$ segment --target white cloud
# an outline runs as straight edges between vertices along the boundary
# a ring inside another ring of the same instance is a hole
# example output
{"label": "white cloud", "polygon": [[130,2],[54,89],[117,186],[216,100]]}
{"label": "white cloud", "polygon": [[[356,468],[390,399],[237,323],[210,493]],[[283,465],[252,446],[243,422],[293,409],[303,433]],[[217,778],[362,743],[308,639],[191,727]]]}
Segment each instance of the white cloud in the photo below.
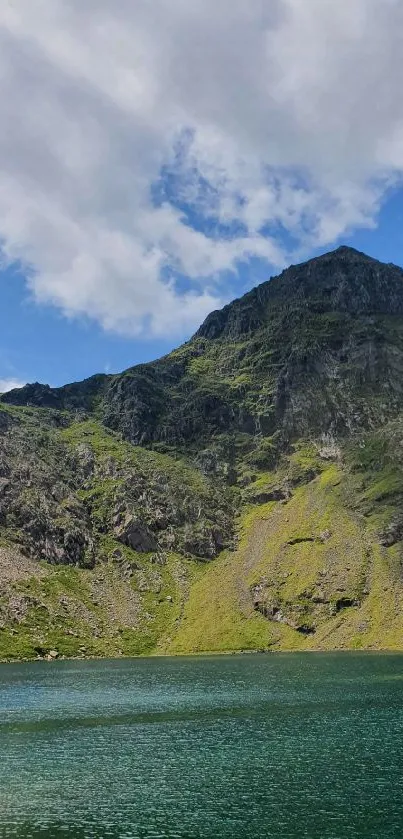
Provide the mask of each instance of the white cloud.
{"label": "white cloud", "polygon": [[25,383],[19,380],[11,378],[4,378],[0,380],[0,394],[5,393],[14,389],[23,387]]}
{"label": "white cloud", "polygon": [[[129,334],[184,334],[197,325],[208,310],[222,304],[221,274],[258,255],[274,266],[309,252],[310,247],[332,243],[351,227],[374,224],[382,197],[403,172],[403,99],[399,75],[403,39],[403,4],[398,0],[218,0],[122,0],[114,4],[98,0],[15,0],[0,6],[0,104],[2,115],[0,138],[0,234],[5,259],[29,265],[28,284],[38,302],[50,302],[71,316],[87,314],[109,329]],[[284,251],[278,231],[284,229],[296,239],[294,254]],[[153,201],[153,188],[165,171],[161,202]],[[187,216],[181,207],[184,200],[192,212]]]}

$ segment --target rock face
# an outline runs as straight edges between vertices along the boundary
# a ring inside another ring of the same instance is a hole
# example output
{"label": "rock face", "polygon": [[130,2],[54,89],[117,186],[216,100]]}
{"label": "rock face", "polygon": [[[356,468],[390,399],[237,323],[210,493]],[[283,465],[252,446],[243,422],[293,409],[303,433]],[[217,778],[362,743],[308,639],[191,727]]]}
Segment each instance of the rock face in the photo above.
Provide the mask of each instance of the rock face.
{"label": "rock face", "polygon": [[152,533],[135,517],[129,516],[124,519],[124,521],[115,528],[116,539],[135,551],[141,553],[147,553],[156,551],[158,547],[156,539]]}
{"label": "rock face", "polygon": [[[245,504],[264,518],[272,514],[284,519],[284,510],[329,479],[329,510],[307,530],[303,525],[279,542],[283,578],[261,576],[241,595],[254,615],[304,638],[319,637],[322,623],[363,609],[377,574],[365,568],[367,554],[360,543],[361,569],[350,586],[351,571],[332,573],[339,543],[350,554],[350,541],[339,539],[333,497],[368,527],[368,543],[387,553],[394,585],[400,583],[403,527],[403,269],[384,264],[344,246],[328,254],[290,268],[219,311],[211,313],[191,340],[165,357],[112,376],[98,376],[57,389],[35,383],[0,397],[0,537],[26,558],[52,566],[77,568],[96,574],[99,567],[112,563],[116,579],[128,582],[131,620],[147,597],[146,623],[155,619],[151,610],[179,600],[163,590],[169,576],[190,597],[191,582],[174,562],[212,562],[223,551],[237,551],[237,516]],[[290,580],[302,555],[306,566],[323,552],[328,565],[316,570],[313,582],[292,589]],[[18,592],[4,611],[5,619],[24,625],[26,615],[39,607]],[[88,599],[76,612],[87,621]],[[100,610],[105,604],[100,593],[93,596]],[[177,629],[183,616],[183,605],[175,620]],[[370,615],[358,625],[371,626]],[[261,545],[262,565],[267,546]],[[230,595],[223,585],[222,599]],[[336,470],[339,483],[331,483]]]}
{"label": "rock face", "polygon": [[74,422],[67,428],[51,427],[52,414],[30,408],[29,414],[16,412],[0,414],[5,429],[0,437],[0,459],[5,477],[0,479],[0,524],[3,534],[28,556],[55,565],[70,565],[91,569],[104,552],[102,545],[109,539],[139,553],[157,553],[166,549],[208,560],[233,543],[235,499],[232,492],[222,481],[215,484],[186,461],[134,448],[92,421]]}

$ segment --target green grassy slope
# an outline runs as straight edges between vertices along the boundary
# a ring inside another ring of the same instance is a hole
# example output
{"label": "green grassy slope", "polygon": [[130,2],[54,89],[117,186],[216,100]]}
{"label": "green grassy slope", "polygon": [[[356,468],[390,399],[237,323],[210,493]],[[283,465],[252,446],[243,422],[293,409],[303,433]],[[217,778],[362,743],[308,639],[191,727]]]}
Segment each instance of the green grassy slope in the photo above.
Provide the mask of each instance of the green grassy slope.
{"label": "green grassy slope", "polygon": [[[61,655],[98,655],[177,654],[242,650],[295,650],[353,648],[403,648],[402,536],[400,518],[403,471],[398,441],[403,438],[403,425],[398,420],[381,430],[360,435],[343,452],[329,443],[298,443],[290,454],[283,457],[275,472],[257,473],[242,491],[244,504],[238,524],[239,542],[236,549],[225,550],[216,558],[207,562],[188,555],[168,552],[163,555],[136,552],[107,535],[100,535],[100,558],[93,568],[55,566],[25,558],[10,559],[11,544],[0,549],[0,569],[13,568],[15,576],[0,588],[0,659],[42,656],[54,649]],[[85,433],[101,459],[121,444],[88,423],[57,432],[73,446]],[[89,491],[101,520],[103,507],[109,503],[110,485],[96,482]],[[169,461],[169,469],[187,470],[191,467]],[[149,453],[136,451],[132,456],[148,460]],[[151,455],[152,464],[155,456],[161,469],[161,455]]]}
{"label": "green grassy slope", "polygon": [[[236,552],[223,555],[205,569],[200,579],[193,584],[178,633],[169,649],[173,652],[182,652],[246,649],[268,649],[403,648],[402,542],[387,546],[381,545],[371,516],[349,506],[352,488],[359,478],[340,464],[325,464],[316,478],[296,488],[289,501],[270,502],[257,508],[251,508],[243,517],[241,542]],[[366,486],[363,497],[379,491],[380,482],[375,474],[371,484],[367,473],[360,476]],[[385,514],[391,520],[396,512],[396,484],[390,484],[389,506]]]}
{"label": "green grassy slope", "polygon": [[[153,566],[147,557],[125,557],[124,561],[106,561],[92,570],[60,566],[51,568],[42,564],[39,571],[34,565],[8,584],[6,593],[3,584],[0,596],[0,608],[2,615],[0,634],[0,659],[12,659],[42,657],[54,649],[61,656],[110,656],[150,654],[158,651],[169,643],[179,621],[190,584],[197,571],[193,562],[171,554],[164,567]],[[4,569],[0,555],[0,570]]]}

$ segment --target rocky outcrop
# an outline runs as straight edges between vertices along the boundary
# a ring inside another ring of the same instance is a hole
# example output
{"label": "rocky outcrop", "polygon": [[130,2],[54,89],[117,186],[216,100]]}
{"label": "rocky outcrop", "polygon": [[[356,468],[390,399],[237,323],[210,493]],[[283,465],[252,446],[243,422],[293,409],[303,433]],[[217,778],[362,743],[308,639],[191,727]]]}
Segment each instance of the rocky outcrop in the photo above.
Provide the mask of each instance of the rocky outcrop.
{"label": "rocky outcrop", "polygon": [[5,536],[17,544],[26,556],[55,565],[61,564],[90,568],[104,555],[103,541],[109,538],[137,553],[163,554],[165,549],[209,560],[233,540],[235,502],[222,479],[214,480],[201,474],[190,462],[133,448],[95,423],[80,423],[71,417],[70,426],[53,424],[53,411],[25,413],[15,409],[5,415],[0,441],[0,526]]}
{"label": "rocky outcrop", "polygon": [[397,543],[403,541],[403,519],[399,519],[391,522],[380,534],[380,543],[385,547],[391,547]]}
{"label": "rocky outcrop", "polygon": [[115,526],[114,532],[118,541],[127,546],[136,552],[143,553],[153,552],[158,550],[158,544],[156,538],[146,526],[138,519],[130,515],[126,515],[121,522],[119,519]]}

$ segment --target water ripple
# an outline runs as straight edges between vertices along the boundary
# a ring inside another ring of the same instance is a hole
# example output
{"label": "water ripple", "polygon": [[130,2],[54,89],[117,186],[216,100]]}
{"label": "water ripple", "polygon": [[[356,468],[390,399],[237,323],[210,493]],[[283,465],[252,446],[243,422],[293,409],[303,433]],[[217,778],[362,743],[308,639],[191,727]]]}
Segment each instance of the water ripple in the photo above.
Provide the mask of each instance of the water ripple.
{"label": "water ripple", "polygon": [[0,667],[0,839],[208,839],[254,839],[258,836],[297,839],[400,839],[403,834],[403,791],[400,771],[403,761],[403,655],[356,654],[243,656],[98,662],[67,662]]}

